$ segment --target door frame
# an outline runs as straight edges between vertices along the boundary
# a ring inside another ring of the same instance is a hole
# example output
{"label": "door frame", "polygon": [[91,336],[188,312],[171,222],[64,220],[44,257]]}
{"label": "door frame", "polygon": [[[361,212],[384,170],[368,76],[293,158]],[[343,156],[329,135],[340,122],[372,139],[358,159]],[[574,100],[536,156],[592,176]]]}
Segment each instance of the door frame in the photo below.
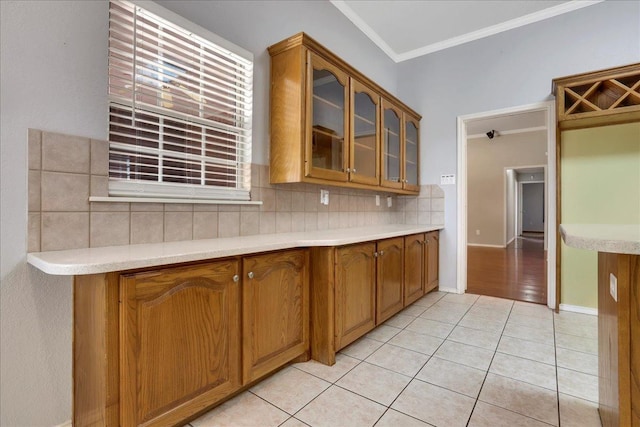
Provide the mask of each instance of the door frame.
{"label": "door frame", "polygon": [[[546,197],[547,190],[546,186],[545,181],[536,180],[538,181],[524,181],[518,182],[518,195],[517,199],[518,207],[518,220],[517,218],[518,230],[517,228],[518,235],[521,235],[523,231],[522,226],[522,221],[523,188],[524,185],[533,184],[543,184],[543,190],[544,194],[543,197]],[[546,240],[547,229],[546,214],[546,205],[545,207],[545,213],[543,232]]]}
{"label": "door frame", "polygon": [[[547,188],[556,188],[556,144],[555,105],[554,100],[459,116],[457,118],[457,169],[458,173],[457,192],[457,279],[456,289],[458,293],[465,293],[467,285],[467,151],[467,122],[475,120],[526,112],[544,111],[546,116],[547,144]],[[547,191],[546,200],[548,208],[545,220],[547,224],[554,224],[554,230],[548,229],[548,239],[547,264],[551,260],[552,266],[547,265],[547,306],[556,309],[556,273],[555,269],[557,229],[555,231],[556,205],[556,192]]]}

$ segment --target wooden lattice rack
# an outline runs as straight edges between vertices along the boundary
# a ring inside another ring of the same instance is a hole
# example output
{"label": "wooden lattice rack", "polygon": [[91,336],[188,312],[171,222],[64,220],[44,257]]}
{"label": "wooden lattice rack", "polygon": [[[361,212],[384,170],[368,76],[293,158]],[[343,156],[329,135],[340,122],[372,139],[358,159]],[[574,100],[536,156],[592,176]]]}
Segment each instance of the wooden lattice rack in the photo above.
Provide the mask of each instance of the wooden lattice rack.
{"label": "wooden lattice rack", "polygon": [[640,118],[640,63],[594,72],[559,78],[553,81],[557,104],[557,113],[558,123],[561,129],[569,129],[635,121]]}

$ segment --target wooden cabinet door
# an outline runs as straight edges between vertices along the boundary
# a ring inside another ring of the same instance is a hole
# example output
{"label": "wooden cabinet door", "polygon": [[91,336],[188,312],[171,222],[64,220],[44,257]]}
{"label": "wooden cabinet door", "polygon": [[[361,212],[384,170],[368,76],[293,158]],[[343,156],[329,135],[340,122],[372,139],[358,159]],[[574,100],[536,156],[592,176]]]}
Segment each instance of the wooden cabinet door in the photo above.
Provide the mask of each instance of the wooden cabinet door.
{"label": "wooden cabinet door", "polygon": [[382,98],[381,147],[381,186],[391,188],[402,189],[403,185],[403,161],[402,157],[403,149],[403,129],[401,124],[402,120],[402,111],[397,107]]}
{"label": "wooden cabinet door", "polygon": [[411,191],[419,192],[419,120],[404,113],[403,116],[404,129],[403,153],[403,189]]}
{"label": "wooden cabinet door", "polygon": [[376,324],[380,324],[392,316],[403,308],[403,285],[404,263],[404,239],[401,237],[383,240],[377,243],[377,295]]}
{"label": "wooden cabinet door", "polygon": [[349,176],[350,181],[378,186],[380,182],[380,146],[379,137],[380,131],[379,120],[380,96],[371,89],[354,78],[351,78],[351,111],[350,118],[351,124],[350,128],[351,140],[350,147]]}
{"label": "wooden cabinet door", "polygon": [[270,372],[295,358],[309,351],[309,298],[308,251],[302,250],[283,251],[243,258],[243,382],[246,384]]}
{"label": "wooden cabinet door", "polygon": [[425,293],[437,288],[439,283],[439,231],[434,231],[426,234],[425,246],[426,268]]}
{"label": "wooden cabinet door", "polygon": [[348,75],[334,65],[313,53],[308,53],[308,62],[307,110],[306,119],[307,131],[305,161],[305,176],[347,182],[349,127],[349,80]]}
{"label": "wooden cabinet door", "polygon": [[404,259],[404,307],[414,302],[424,294],[424,271],[425,259],[424,255],[425,247],[425,234],[421,233],[404,237],[405,252]]}
{"label": "wooden cabinet door", "polygon": [[376,301],[375,297],[376,289],[376,268],[374,254],[376,248],[375,243],[366,243],[336,248],[335,307],[335,351],[341,349],[375,327]]}
{"label": "wooden cabinet door", "polygon": [[121,306],[120,313],[120,378],[121,426],[173,425],[206,408],[240,388],[240,298],[238,278],[238,261],[228,260],[121,276],[120,289]]}

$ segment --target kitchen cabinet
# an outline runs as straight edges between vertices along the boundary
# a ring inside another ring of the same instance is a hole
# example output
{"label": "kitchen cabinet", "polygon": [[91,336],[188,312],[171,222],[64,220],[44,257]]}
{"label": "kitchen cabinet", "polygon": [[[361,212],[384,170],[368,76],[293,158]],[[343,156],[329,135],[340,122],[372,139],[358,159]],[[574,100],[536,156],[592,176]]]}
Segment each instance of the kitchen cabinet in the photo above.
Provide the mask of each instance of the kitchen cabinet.
{"label": "kitchen cabinet", "polygon": [[[300,33],[270,47],[271,63],[270,120],[270,183],[302,182],[370,189],[382,189],[403,194],[418,194],[418,126],[420,116],[400,101],[305,34]],[[382,158],[381,122],[385,119],[380,105],[383,99],[393,104],[398,119],[388,135],[392,140],[386,145],[396,151]],[[407,130],[403,128],[408,119],[412,123]],[[380,179],[386,169],[388,177],[385,181]]]}
{"label": "kitchen cabinet", "polygon": [[439,231],[433,231],[425,234],[425,255],[426,259],[425,286],[424,292],[427,293],[438,287],[439,283]]}
{"label": "kitchen cabinet", "polygon": [[403,298],[404,292],[404,239],[401,237],[397,238],[382,240],[377,243],[376,270],[376,325],[380,324],[401,310],[404,306],[404,302]]}
{"label": "kitchen cabinet", "polygon": [[413,117],[391,102],[382,99],[382,173],[381,186],[389,188],[419,193],[418,177],[419,143],[419,119]]}
{"label": "kitchen cabinet", "polygon": [[240,289],[238,281],[238,261],[230,260],[187,267],[178,267],[124,275],[120,277],[121,321],[120,347],[121,351],[120,381],[122,426],[150,425],[171,425],[216,402],[240,388]]}
{"label": "kitchen cabinet", "polygon": [[361,336],[375,327],[376,317],[376,264],[374,255],[376,251],[376,243],[365,243],[338,248],[335,252],[335,350],[343,348]]}
{"label": "kitchen cabinet", "polygon": [[[627,426],[640,427],[640,255],[598,252],[598,347],[599,411],[603,426]],[[610,282],[612,277],[616,278],[617,291],[616,298],[612,297],[610,290]]]}
{"label": "kitchen cabinet", "polygon": [[415,234],[408,237],[399,237],[339,247],[311,247],[311,345],[311,359],[330,365],[335,364],[335,353],[371,330],[423,295],[426,289],[437,287],[437,232]]}
{"label": "kitchen cabinet", "polygon": [[439,231],[423,233],[405,236],[404,241],[405,254],[404,259],[405,265],[404,270],[405,274],[404,281],[404,306],[411,304],[430,291],[437,288],[439,283],[438,279],[439,245]]}
{"label": "kitchen cabinet", "polygon": [[161,268],[76,276],[74,283],[74,426],[162,426],[182,424],[292,360],[309,360],[309,262],[307,249],[293,249],[248,256]]}
{"label": "kitchen cabinet", "polygon": [[425,285],[425,269],[426,261],[424,244],[425,240],[425,234],[421,233],[404,237],[405,255],[404,261],[405,265],[404,290],[404,306],[411,304],[423,296]]}
{"label": "kitchen cabinet", "polygon": [[309,352],[309,301],[308,278],[308,252],[304,250],[290,250],[243,258],[243,293],[242,297],[243,319],[243,379],[245,384],[252,382],[295,358]]}

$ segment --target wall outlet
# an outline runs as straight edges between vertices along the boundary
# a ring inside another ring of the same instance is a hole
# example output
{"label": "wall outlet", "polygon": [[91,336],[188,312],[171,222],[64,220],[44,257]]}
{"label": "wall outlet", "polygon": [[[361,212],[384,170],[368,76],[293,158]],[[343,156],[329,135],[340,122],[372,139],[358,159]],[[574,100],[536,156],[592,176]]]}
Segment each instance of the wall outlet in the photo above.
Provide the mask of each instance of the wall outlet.
{"label": "wall outlet", "polygon": [[391,196],[388,196],[387,199],[387,207],[391,208],[392,206],[392,200],[393,200]]}
{"label": "wall outlet", "polygon": [[476,235],[480,235],[480,231],[478,228],[476,231]]}
{"label": "wall outlet", "polygon": [[448,174],[446,175],[441,175],[441,185],[447,185],[454,184],[456,183],[455,174]]}
{"label": "wall outlet", "polygon": [[375,200],[376,206],[380,206],[381,201],[380,200],[380,195],[375,195]]}
{"label": "wall outlet", "polygon": [[617,277],[612,273],[610,273],[610,294],[615,301],[617,302]]}
{"label": "wall outlet", "polygon": [[320,203],[323,205],[329,205],[329,191],[327,190],[322,190],[321,188],[320,193]]}

